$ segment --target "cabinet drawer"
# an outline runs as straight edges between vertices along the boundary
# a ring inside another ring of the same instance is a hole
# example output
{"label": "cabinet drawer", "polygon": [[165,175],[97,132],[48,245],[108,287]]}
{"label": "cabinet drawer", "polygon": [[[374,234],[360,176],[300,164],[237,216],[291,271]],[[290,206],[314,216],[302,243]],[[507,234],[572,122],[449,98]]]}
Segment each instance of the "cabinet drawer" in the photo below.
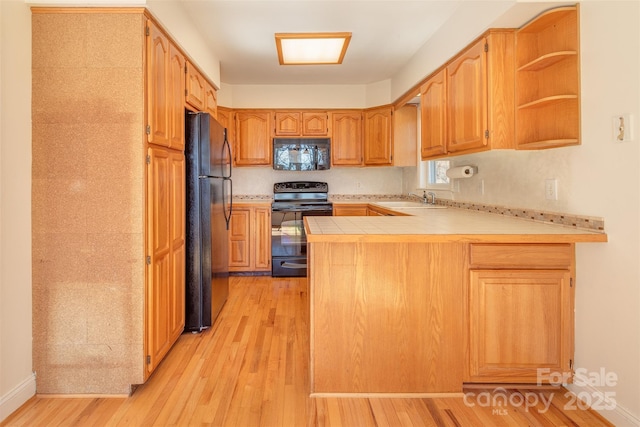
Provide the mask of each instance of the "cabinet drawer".
{"label": "cabinet drawer", "polygon": [[470,250],[470,267],[475,268],[519,268],[542,269],[556,268],[561,269],[569,268],[573,264],[574,252],[574,248],[572,244],[528,244],[524,245],[518,244],[472,244]]}

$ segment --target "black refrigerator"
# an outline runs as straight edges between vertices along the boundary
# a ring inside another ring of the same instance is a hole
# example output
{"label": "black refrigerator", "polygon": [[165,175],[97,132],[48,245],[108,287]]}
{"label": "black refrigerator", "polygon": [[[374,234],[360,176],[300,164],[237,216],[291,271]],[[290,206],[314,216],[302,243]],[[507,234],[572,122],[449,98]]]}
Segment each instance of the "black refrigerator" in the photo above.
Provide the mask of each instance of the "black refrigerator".
{"label": "black refrigerator", "polygon": [[200,332],[212,325],[227,299],[229,291],[228,280],[228,231],[232,207],[231,150],[226,135],[226,129],[206,112],[191,113],[187,111],[185,120],[186,194],[186,269],[185,320],[185,331]]}

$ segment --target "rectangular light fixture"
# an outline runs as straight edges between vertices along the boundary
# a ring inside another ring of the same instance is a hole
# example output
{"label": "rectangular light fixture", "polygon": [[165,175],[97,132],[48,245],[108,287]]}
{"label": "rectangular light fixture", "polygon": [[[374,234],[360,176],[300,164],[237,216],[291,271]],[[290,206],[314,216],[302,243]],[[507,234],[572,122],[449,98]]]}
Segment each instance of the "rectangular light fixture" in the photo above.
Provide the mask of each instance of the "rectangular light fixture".
{"label": "rectangular light fixture", "polygon": [[275,38],[279,61],[280,65],[307,65],[330,64],[341,64],[342,62],[351,38],[351,32],[338,32],[336,33],[276,33]]}

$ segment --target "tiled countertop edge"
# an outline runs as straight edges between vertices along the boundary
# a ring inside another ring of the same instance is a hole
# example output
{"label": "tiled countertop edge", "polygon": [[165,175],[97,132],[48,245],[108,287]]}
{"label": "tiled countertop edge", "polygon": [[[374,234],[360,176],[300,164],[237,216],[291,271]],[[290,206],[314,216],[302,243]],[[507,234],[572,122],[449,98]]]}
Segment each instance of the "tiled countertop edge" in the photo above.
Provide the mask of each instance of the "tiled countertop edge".
{"label": "tiled countertop edge", "polygon": [[[437,204],[463,209],[479,211],[507,216],[549,224],[560,225],[578,229],[599,232],[604,232],[605,227],[604,218],[562,213],[541,211],[533,209],[509,207],[479,203],[449,200],[445,199],[437,199]],[[396,195],[331,195],[330,200],[335,202],[344,201],[360,201],[364,202],[371,201],[398,200],[420,200],[419,198]]]}

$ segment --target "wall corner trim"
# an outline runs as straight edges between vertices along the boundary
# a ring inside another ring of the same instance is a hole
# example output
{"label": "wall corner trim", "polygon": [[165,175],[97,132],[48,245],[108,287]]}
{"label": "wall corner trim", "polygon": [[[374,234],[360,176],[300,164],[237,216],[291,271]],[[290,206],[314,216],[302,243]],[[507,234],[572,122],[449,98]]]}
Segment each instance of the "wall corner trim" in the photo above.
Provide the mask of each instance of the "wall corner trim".
{"label": "wall corner trim", "polygon": [[[618,404],[599,389],[589,384],[578,385],[576,384],[568,384],[564,386],[580,399],[580,396],[590,396],[590,402],[584,402],[590,405],[593,410],[599,414],[608,421],[619,427],[640,427],[640,418]],[[602,405],[613,407],[613,409],[604,409]],[[591,406],[592,403],[597,403],[600,407]]]}

